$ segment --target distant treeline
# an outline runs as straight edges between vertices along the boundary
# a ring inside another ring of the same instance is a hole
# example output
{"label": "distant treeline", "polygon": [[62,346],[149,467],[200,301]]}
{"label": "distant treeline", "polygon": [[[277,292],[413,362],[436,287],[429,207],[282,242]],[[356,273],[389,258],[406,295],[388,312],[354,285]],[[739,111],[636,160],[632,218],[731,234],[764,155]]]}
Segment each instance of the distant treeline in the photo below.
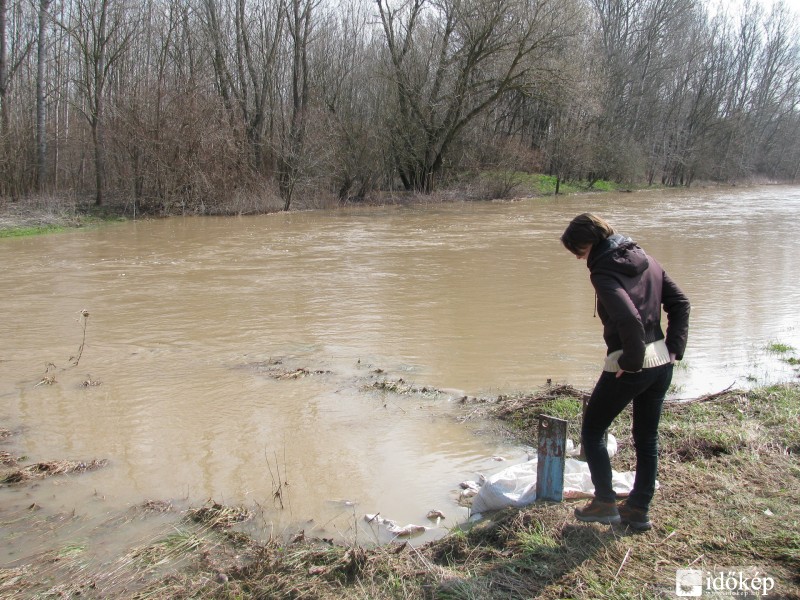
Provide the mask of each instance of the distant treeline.
{"label": "distant treeline", "polygon": [[691,0],[0,0],[0,196],[14,198],[36,194],[89,196],[99,205],[112,201],[151,211],[227,211],[290,207],[293,202],[361,201],[391,189],[425,193],[466,183],[474,173],[542,172],[566,180],[685,185],[696,179],[726,181],[757,176],[794,181],[800,165],[800,54],[797,17],[780,3],[771,8],[749,0],[736,12]]}

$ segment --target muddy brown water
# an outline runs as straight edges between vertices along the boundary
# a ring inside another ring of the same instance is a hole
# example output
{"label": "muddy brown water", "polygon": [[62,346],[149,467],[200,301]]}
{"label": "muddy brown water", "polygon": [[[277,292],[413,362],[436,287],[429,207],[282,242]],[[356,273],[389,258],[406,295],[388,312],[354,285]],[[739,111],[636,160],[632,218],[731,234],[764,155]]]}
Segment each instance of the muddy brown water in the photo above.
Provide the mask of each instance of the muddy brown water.
{"label": "muddy brown water", "polygon": [[[46,547],[91,537],[101,549],[126,544],[120,529],[97,527],[129,506],[156,499],[197,506],[208,500],[259,507],[259,527],[273,534],[295,533],[370,542],[386,536],[363,523],[365,514],[434,527],[416,540],[437,538],[469,514],[456,503],[460,482],[525,459],[529,449],[495,439],[480,421],[462,421],[461,394],[489,397],[538,388],[549,379],[589,389],[597,374],[604,350],[586,267],[561,248],[558,237],[572,216],[588,209],[605,215],[620,231],[634,236],[686,290],[693,303],[690,343],[683,366],[676,371],[674,397],[692,397],[726,388],[797,378],[796,371],[767,347],[776,342],[800,349],[800,291],[795,263],[799,254],[800,187],[767,186],[740,190],[692,190],[594,195],[506,202],[353,209],[234,218],[183,218],[134,222],[40,237],[0,240],[0,287],[4,312],[0,327],[0,425],[17,433],[0,447],[28,461],[107,458],[110,465],[100,471],[0,489],[6,530],[13,514],[35,504],[46,515],[66,515],[79,522],[56,537],[15,535],[0,553],[0,564],[16,564]],[[403,395],[373,389],[372,382],[397,379],[446,392]],[[425,517],[434,508],[447,516],[438,526]]]}

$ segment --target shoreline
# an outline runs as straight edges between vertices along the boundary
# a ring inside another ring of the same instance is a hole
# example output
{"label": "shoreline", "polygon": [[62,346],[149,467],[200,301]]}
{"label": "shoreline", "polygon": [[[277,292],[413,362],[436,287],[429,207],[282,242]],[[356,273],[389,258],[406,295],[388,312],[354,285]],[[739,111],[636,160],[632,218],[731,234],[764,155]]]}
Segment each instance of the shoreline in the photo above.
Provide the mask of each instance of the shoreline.
{"label": "shoreline", "polygon": [[[163,215],[146,213],[136,216],[131,215],[130,203],[111,203],[98,207],[88,201],[82,202],[69,195],[60,196],[43,195],[13,201],[0,197],[0,237],[21,237],[100,225],[105,223],[126,222],[131,220],[168,218],[182,215],[172,214]],[[471,197],[469,191],[444,189],[430,194],[418,194],[407,192],[383,193],[372,201],[320,207],[293,208],[289,212],[304,210],[322,210],[356,206],[405,206],[462,202],[520,201],[527,199],[552,197],[553,193],[530,190],[523,194],[505,198]],[[616,192],[657,191],[684,189],[731,189],[772,185],[798,185],[791,182],[777,182],[755,180],[744,183],[697,182],[690,188],[682,188],[658,186],[618,186],[607,189],[587,189],[579,184],[564,185],[565,192],[560,192],[561,197],[579,194],[604,194]],[[239,216],[257,214],[270,214],[282,211],[276,210],[242,213],[232,209],[229,213],[191,214],[195,216]]]}

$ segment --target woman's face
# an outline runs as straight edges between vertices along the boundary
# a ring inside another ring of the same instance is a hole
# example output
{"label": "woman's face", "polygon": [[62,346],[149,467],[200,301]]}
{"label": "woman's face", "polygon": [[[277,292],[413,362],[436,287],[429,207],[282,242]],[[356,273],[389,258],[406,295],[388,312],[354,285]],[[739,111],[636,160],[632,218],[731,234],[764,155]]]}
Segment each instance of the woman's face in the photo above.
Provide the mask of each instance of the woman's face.
{"label": "woman's face", "polygon": [[592,247],[591,245],[588,245],[578,249],[578,253],[575,254],[576,258],[579,260],[587,259]]}

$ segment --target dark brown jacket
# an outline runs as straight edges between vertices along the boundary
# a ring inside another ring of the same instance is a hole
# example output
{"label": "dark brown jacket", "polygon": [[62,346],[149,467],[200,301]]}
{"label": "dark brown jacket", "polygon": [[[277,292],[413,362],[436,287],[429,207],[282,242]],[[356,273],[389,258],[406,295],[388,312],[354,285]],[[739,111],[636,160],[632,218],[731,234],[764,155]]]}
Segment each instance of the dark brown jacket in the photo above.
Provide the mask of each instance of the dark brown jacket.
{"label": "dark brown jacket", "polygon": [[597,295],[597,310],[604,327],[604,337],[609,353],[619,350],[624,351],[618,361],[622,370],[634,372],[642,368],[646,344],[665,338],[661,325],[662,304],[668,318],[665,344],[679,361],[683,356],[687,342],[690,305],[688,298],[663,270],[659,263],[629,238],[615,234],[593,247],[588,257],[587,265],[590,270],[590,278]]}

